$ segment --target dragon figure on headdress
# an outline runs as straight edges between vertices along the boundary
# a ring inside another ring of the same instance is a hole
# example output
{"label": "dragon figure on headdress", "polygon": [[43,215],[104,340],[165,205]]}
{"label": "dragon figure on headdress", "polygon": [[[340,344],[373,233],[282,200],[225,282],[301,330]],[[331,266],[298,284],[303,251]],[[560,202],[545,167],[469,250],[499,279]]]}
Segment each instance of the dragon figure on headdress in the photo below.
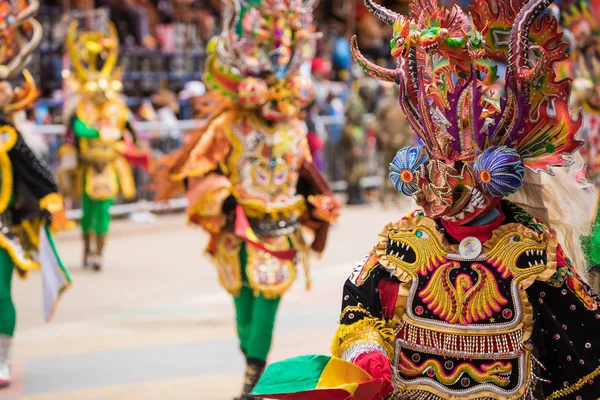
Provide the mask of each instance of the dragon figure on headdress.
{"label": "dragon figure on headdress", "polygon": [[[486,198],[477,208],[494,207],[498,199],[517,190],[522,182],[524,165],[535,171],[551,172],[550,167],[568,164],[561,155],[574,152],[582,143],[574,138],[582,123],[580,119],[572,117],[568,109],[570,90],[568,80],[557,80],[554,65],[566,58],[557,21],[548,14],[541,14],[550,1],[513,0],[504,2],[476,0],[470,9],[469,17],[457,6],[448,10],[423,0],[411,4],[411,17],[399,15],[371,1],[364,2],[374,14],[393,27],[392,54],[398,61],[397,69],[386,69],[374,64],[362,56],[354,38],[352,42],[353,54],[364,70],[373,77],[401,85],[400,103],[411,125],[423,143],[423,147],[402,150],[412,155],[398,160],[411,160],[410,165],[402,163],[391,176],[400,191],[414,196],[436,215],[468,222],[475,205],[466,206],[482,191]],[[490,90],[490,83],[501,84],[505,96],[498,100]],[[502,79],[496,75],[499,65],[506,65],[506,73]]]}

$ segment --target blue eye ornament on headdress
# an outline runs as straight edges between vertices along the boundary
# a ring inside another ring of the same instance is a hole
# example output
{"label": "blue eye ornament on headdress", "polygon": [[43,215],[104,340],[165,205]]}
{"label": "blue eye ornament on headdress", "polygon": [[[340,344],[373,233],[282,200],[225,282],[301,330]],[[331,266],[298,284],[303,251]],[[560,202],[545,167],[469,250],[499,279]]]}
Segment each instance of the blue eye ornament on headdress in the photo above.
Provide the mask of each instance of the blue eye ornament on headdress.
{"label": "blue eye ornament on headdress", "polygon": [[516,151],[505,146],[487,148],[477,159],[474,164],[478,179],[481,187],[486,193],[496,197],[505,197],[514,193],[519,189],[523,182],[525,171],[522,159]]}
{"label": "blue eye ornament on headdress", "polygon": [[421,147],[413,147],[409,146],[403,148],[398,151],[394,159],[391,163],[389,169],[389,177],[393,184],[396,190],[407,196],[413,196],[419,189],[417,182],[417,170],[428,161],[428,156],[425,150]]}

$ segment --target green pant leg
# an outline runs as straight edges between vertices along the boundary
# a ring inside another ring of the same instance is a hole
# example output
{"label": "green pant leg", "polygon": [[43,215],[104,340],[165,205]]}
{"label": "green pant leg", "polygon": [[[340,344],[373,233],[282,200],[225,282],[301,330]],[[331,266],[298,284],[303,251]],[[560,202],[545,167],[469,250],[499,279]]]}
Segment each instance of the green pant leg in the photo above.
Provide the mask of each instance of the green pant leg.
{"label": "green pant leg", "polygon": [[254,298],[252,314],[252,322],[249,346],[247,350],[247,356],[250,358],[266,361],[267,356],[271,347],[276,315],[281,298],[271,299],[266,299],[262,294]]}
{"label": "green pant leg", "polygon": [[242,280],[243,285],[238,296],[234,296],[234,302],[236,314],[236,320],[237,332],[240,343],[240,347],[245,354],[247,353],[251,330],[252,320],[252,308],[254,300],[254,296],[251,289],[248,285],[245,269],[247,261],[247,254],[245,244],[242,244],[239,257],[240,257],[240,261]]}
{"label": "green pant leg", "polygon": [[254,297],[252,291],[249,287],[243,286],[240,291],[240,295],[234,297],[234,301],[236,314],[236,320],[237,332],[241,348],[244,353],[247,354],[250,338],[252,323],[252,306],[254,301]]}
{"label": "green pant leg", "polygon": [[0,334],[12,336],[14,333],[16,322],[16,312],[11,294],[11,285],[14,266],[12,261],[6,250],[0,248]]}
{"label": "green pant leg", "polygon": [[105,235],[108,233],[111,221],[110,210],[111,207],[114,202],[114,198],[104,200],[94,200],[94,213],[95,225],[94,230],[97,235]]}
{"label": "green pant leg", "polygon": [[82,216],[80,222],[81,228],[84,233],[90,233],[94,231],[94,219],[95,217],[94,204],[93,200],[89,197],[85,191],[84,192],[82,198]]}

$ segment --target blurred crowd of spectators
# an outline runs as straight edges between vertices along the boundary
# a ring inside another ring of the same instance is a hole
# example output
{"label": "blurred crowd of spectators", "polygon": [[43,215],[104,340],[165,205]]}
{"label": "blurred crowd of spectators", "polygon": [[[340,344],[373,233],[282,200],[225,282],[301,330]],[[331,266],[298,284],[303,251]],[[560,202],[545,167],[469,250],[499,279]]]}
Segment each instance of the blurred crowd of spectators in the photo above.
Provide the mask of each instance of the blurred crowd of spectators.
{"label": "blurred crowd of spectators", "polygon": [[[349,204],[359,204],[365,202],[364,177],[387,175],[387,167],[398,149],[414,140],[398,107],[397,95],[392,86],[385,86],[373,79],[365,76],[352,59],[349,42],[350,35],[357,34],[363,54],[381,65],[390,65],[389,39],[392,35],[391,28],[367,12],[361,0],[322,0],[315,14],[318,28],[323,34],[310,69],[314,85],[314,102],[304,110],[309,133],[309,141],[315,162],[333,181],[347,181]],[[126,87],[126,93],[130,98],[130,106],[136,121],[161,121],[174,127],[160,132],[143,130],[139,133],[147,147],[164,153],[180,144],[185,134],[177,129],[176,120],[192,118],[193,114],[189,99],[204,93],[204,87],[201,81],[201,64],[185,64],[189,51],[202,51],[207,41],[220,31],[222,0],[96,0],[55,0],[46,2],[49,6],[64,7],[66,1],[70,10],[85,12],[101,6],[108,10],[123,44],[122,56],[125,72],[134,75],[148,52],[152,52],[153,59],[182,51],[182,77],[172,77],[173,65],[157,62],[155,68],[160,74],[139,74],[138,80]],[[52,111],[41,102],[37,112],[27,115],[24,123],[60,122],[60,116],[51,119]],[[391,9],[407,14],[408,8],[405,0],[379,1]],[[380,194],[380,200],[385,203],[394,189],[385,184]],[[141,52],[142,61],[137,63],[128,58]]]}

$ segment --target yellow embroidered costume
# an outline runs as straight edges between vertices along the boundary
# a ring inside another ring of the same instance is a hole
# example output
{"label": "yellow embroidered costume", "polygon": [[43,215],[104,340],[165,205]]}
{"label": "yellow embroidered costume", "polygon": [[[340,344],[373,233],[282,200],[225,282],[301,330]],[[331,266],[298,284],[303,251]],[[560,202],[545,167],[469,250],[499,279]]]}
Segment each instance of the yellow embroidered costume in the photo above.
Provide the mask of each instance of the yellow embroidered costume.
{"label": "yellow embroidered costume", "polygon": [[[98,271],[101,267],[102,257],[110,222],[110,208],[119,193],[126,199],[132,199],[136,193],[135,185],[129,161],[140,157],[132,142],[137,140],[131,122],[131,113],[119,96],[122,87],[119,70],[115,70],[119,49],[118,37],[114,25],[108,21],[104,22],[105,28],[89,31],[78,31],[78,21],[73,21],[70,26],[67,38],[67,47],[73,67],[73,72],[71,81],[78,96],[75,110],[69,121],[68,144],[61,148],[61,157],[62,167],[59,173],[61,189],[75,196],[82,196],[82,213],[81,224],[84,242],[84,267],[91,266]],[[96,238],[96,247],[93,253],[91,247],[93,234]]]}
{"label": "yellow embroidered costume", "polygon": [[312,163],[306,138],[306,126],[299,118],[300,109],[311,100],[310,81],[299,76],[299,66],[312,58],[316,35],[312,21],[312,1],[251,0],[229,7],[226,13],[224,34],[209,43],[205,82],[211,91],[209,95],[214,103],[207,126],[194,134],[181,150],[161,161],[155,173],[159,199],[168,198],[178,186],[185,186],[188,200],[188,220],[203,227],[212,236],[207,250],[216,263],[220,280],[225,289],[234,296],[240,345],[248,360],[247,380],[241,398],[246,399],[262,370],[270,347],[276,311],[281,297],[295,280],[300,265],[307,267],[309,248],[302,237],[301,226],[306,226],[316,232],[312,248],[319,252],[323,250],[329,224],[335,220],[338,207],[327,184]]}

